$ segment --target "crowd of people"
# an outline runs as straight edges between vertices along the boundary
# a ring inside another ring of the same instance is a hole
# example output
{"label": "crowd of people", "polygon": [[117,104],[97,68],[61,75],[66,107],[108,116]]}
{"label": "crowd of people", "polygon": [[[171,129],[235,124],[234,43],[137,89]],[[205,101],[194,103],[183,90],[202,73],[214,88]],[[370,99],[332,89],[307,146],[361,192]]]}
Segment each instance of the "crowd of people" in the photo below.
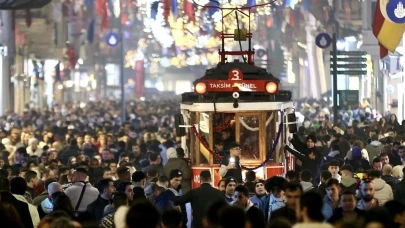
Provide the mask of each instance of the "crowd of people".
{"label": "crowd of people", "polygon": [[[22,116],[7,112],[0,120],[0,152],[0,224],[5,227],[27,228],[70,227],[162,228],[207,227],[225,228],[304,227],[405,227],[405,180],[403,180],[405,156],[405,124],[399,124],[395,115],[374,119],[373,114],[366,111],[358,112],[359,116],[351,116],[346,121],[342,118],[336,126],[332,124],[327,114],[316,122],[310,116],[292,137],[285,149],[297,158],[296,171],[288,171],[284,177],[273,176],[265,180],[258,179],[254,171],[248,171],[243,180],[239,158],[241,149],[236,142],[228,143],[229,128],[223,130],[223,142],[216,144],[227,145],[220,171],[223,180],[213,184],[214,174],[204,170],[199,174],[200,187],[191,190],[191,166],[176,134],[173,115],[179,112],[178,100],[128,101],[126,122],[120,120],[119,104],[112,101],[90,103],[84,106],[78,102],[67,103],[42,112],[27,110]],[[324,111],[319,107],[310,111],[317,116]]]}

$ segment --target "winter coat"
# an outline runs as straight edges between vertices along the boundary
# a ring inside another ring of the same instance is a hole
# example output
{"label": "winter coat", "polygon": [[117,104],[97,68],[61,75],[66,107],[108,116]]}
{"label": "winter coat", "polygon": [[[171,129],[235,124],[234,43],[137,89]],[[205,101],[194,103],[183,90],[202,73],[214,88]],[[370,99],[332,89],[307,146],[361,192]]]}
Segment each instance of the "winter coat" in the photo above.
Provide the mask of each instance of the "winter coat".
{"label": "winter coat", "polygon": [[384,180],[380,178],[373,179],[375,191],[374,198],[378,199],[379,203],[379,207],[380,206],[384,205],[387,201],[393,200],[393,192],[391,186],[387,184]]}
{"label": "winter coat", "polygon": [[383,147],[383,145],[378,141],[373,141],[364,148],[367,150],[370,163],[372,166],[373,160],[374,158],[379,156]]}
{"label": "winter coat", "polygon": [[351,177],[343,179],[342,179],[340,184],[341,190],[341,192],[348,191],[353,192],[351,193],[356,194],[356,190],[357,180],[355,178]]}

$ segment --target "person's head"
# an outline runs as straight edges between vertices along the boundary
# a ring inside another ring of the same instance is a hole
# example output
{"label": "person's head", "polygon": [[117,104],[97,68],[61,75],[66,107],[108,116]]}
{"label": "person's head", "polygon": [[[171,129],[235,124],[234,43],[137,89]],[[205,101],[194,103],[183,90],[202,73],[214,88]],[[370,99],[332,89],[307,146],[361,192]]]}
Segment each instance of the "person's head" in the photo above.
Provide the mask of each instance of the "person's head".
{"label": "person's head", "polygon": [[313,222],[321,222],[325,219],[322,213],[323,201],[323,200],[320,194],[316,192],[310,191],[305,193],[301,196],[300,203],[300,210],[299,214],[301,218],[304,223]]}
{"label": "person's head", "polygon": [[284,194],[286,201],[286,206],[290,208],[295,210],[297,204],[303,192],[303,190],[302,185],[296,182],[289,182],[285,184],[284,190]]}
{"label": "person's head", "polygon": [[206,170],[205,170],[201,172],[200,175],[200,180],[201,184],[204,183],[209,183],[207,184],[211,183],[211,179],[212,180],[210,171]]}
{"label": "person's head", "polygon": [[383,170],[382,171],[383,175],[392,175],[393,168],[392,167],[390,164],[387,164],[383,166]]}
{"label": "person's head", "polygon": [[320,175],[320,179],[321,183],[324,183],[331,178],[332,178],[332,176],[331,172],[327,170],[323,170]]}
{"label": "person's head", "polygon": [[235,143],[231,143],[229,144],[229,148],[230,156],[233,157],[237,157],[241,155],[241,149],[239,144]]}
{"label": "person's head", "polygon": [[121,206],[125,206],[128,205],[128,198],[126,194],[122,192],[115,192],[111,197],[112,206],[117,209],[118,208]]}
{"label": "person's head", "polygon": [[135,187],[140,187],[145,188],[146,182],[146,175],[141,171],[135,171],[132,175],[132,182],[133,182]]}
{"label": "person's head", "polygon": [[354,130],[352,126],[349,126],[346,130],[348,135],[354,135]]}
{"label": "person's head", "polygon": [[24,195],[27,189],[27,183],[24,178],[20,177],[16,176],[18,177],[15,177],[11,178],[10,183],[10,190],[12,194],[20,195]]}
{"label": "person's head", "polygon": [[272,176],[274,177],[270,177],[267,181],[266,179],[265,187],[267,192],[272,194],[276,197],[281,198],[283,194],[283,190],[285,185],[287,182],[287,180],[282,177],[276,176]]}
{"label": "person's head", "polygon": [[384,152],[380,154],[380,157],[382,164],[383,167],[385,164],[389,164],[389,155],[386,153]]}
{"label": "person's head", "polygon": [[168,188],[169,184],[169,178],[166,176],[160,176],[157,182],[158,186],[165,188]]}
{"label": "person's head", "polygon": [[340,205],[342,208],[344,212],[352,212],[355,210],[357,203],[356,197],[354,193],[351,191],[345,190],[347,191],[343,191],[340,196]]}
{"label": "person's head", "polygon": [[238,206],[244,209],[246,207],[249,200],[249,191],[247,187],[243,185],[239,185],[235,187],[235,198],[236,198],[235,202],[235,206]]}
{"label": "person's head", "polygon": [[220,223],[220,213],[223,209],[224,208],[228,206],[228,205],[225,200],[221,200],[219,201],[211,202],[208,206],[207,211],[204,218],[203,218],[202,222],[204,226],[202,227],[219,227]]}
{"label": "person's head", "polygon": [[103,162],[104,161],[108,161],[114,159],[114,154],[108,149],[104,149],[101,154]]}
{"label": "person's head", "polygon": [[219,222],[220,220],[220,226],[218,227],[225,228],[245,228],[246,224],[246,218],[244,210],[239,207],[233,206],[227,206],[229,207],[224,207],[222,211],[220,213],[220,217]]}
{"label": "person's head", "polygon": [[336,202],[339,198],[340,187],[339,182],[337,179],[331,178],[325,182],[325,188],[328,198],[333,201]]}
{"label": "person's head", "polygon": [[153,164],[155,165],[159,165],[159,160],[158,162],[159,158],[158,160],[158,154],[156,153],[151,152],[150,154],[149,152],[148,159],[150,164],[153,165]]}
{"label": "person's head", "polygon": [[332,175],[334,177],[338,175],[340,165],[339,161],[335,160],[331,160],[328,165],[328,170]]}
{"label": "person's head", "polygon": [[369,170],[367,173],[367,177],[373,179],[377,178],[381,178],[382,172],[378,170]]}
{"label": "person's head", "polygon": [[375,170],[379,170],[381,171],[383,166],[382,162],[380,158],[381,157],[377,157],[373,159],[373,167],[371,167]]}
{"label": "person's head", "polygon": [[225,183],[225,179],[222,179],[218,182],[217,186],[220,191],[225,191],[226,187]]}
{"label": "person's head", "polygon": [[234,196],[235,190],[237,183],[236,179],[232,177],[229,177],[225,179],[225,194],[228,196]]}
{"label": "person's head", "polygon": [[112,173],[110,168],[109,167],[105,167],[103,170],[103,178],[108,179],[108,178],[112,178]]}
{"label": "person's head", "polygon": [[287,171],[286,176],[286,180],[289,182],[298,182],[299,180],[299,176],[298,172],[294,171]]}
{"label": "person's head", "polygon": [[25,175],[25,180],[27,183],[27,185],[32,186],[30,187],[36,186],[39,180],[38,175],[35,171],[29,170],[28,170]]}
{"label": "person's head", "polygon": [[127,195],[127,199],[130,201],[134,200],[133,199],[134,194],[133,190],[134,186],[132,183],[133,182],[121,182],[117,187],[117,191],[120,192],[125,193]]}
{"label": "person's head", "polygon": [[124,181],[128,181],[132,179],[131,178],[130,169],[129,168],[125,166],[120,166],[122,167],[117,168],[117,172],[118,180]]}
{"label": "person's head", "polygon": [[134,228],[138,227],[147,228],[156,228],[159,226],[160,222],[160,214],[156,207],[149,202],[147,201],[140,201],[131,206],[131,207],[128,212],[126,218],[126,223],[128,227],[129,228]]}
{"label": "person's head", "polygon": [[100,179],[96,184],[96,188],[97,188],[99,192],[101,197],[105,199],[110,199],[112,195],[115,191],[116,190],[114,186],[114,181],[111,179]]}
{"label": "person's head", "polygon": [[339,139],[335,139],[337,140],[333,140],[330,145],[330,151],[340,151],[340,145],[339,147],[340,141]]}
{"label": "person's head", "polygon": [[311,134],[307,136],[306,139],[306,144],[309,149],[310,149],[314,148],[315,144],[317,141],[316,136],[312,134]]}
{"label": "person's head", "polygon": [[170,171],[169,179],[170,183],[170,187],[174,189],[178,189],[181,183],[183,175],[182,171],[178,169],[174,169]]}
{"label": "person's head", "polygon": [[151,202],[155,202],[155,201],[165,190],[164,188],[159,186],[155,183],[150,183],[145,189],[145,194],[147,197]]}
{"label": "person's head", "polygon": [[83,168],[78,168],[73,172],[72,177],[72,181],[73,183],[78,182],[82,182],[86,181],[87,177],[88,177],[87,170]]}
{"label": "person's head", "polygon": [[308,170],[302,170],[300,173],[300,181],[303,182],[312,182],[312,173]]}
{"label": "person's head", "polygon": [[342,175],[341,174],[342,179],[344,179],[348,178],[353,177],[354,172],[354,168],[349,164],[345,164],[347,165],[343,165],[340,170]]}
{"label": "person's head", "polygon": [[256,179],[256,173],[253,171],[249,171],[247,172],[246,173],[246,182],[254,182]]}
{"label": "person's head", "polygon": [[361,148],[357,146],[353,146],[352,149],[352,156],[353,160],[358,160],[362,159],[362,157]]}
{"label": "person's head", "polygon": [[393,223],[404,225],[405,223],[405,205],[399,201],[393,200],[385,203],[384,206],[390,213],[391,221],[395,222]]}
{"label": "person's head", "polygon": [[9,192],[10,190],[10,181],[5,177],[0,177],[0,191],[2,191]]}
{"label": "person's head", "polygon": [[399,146],[397,150],[397,152],[399,156],[401,159],[405,158],[405,146]]}
{"label": "person's head", "polygon": [[264,186],[265,182],[264,180],[259,180],[255,182],[255,194],[259,196],[262,196],[266,194],[266,191]]}
{"label": "person's head", "polygon": [[370,179],[365,179],[367,180],[363,180],[360,184],[360,190],[362,198],[364,201],[369,202],[374,198],[375,190],[374,186],[374,182]]}
{"label": "person's head", "polygon": [[182,215],[180,211],[173,209],[169,209],[171,210],[165,210],[162,215],[162,219],[161,224],[162,228],[181,228],[182,226]]}
{"label": "person's head", "polygon": [[47,189],[49,197],[50,196],[54,193],[57,192],[62,192],[62,185],[57,182],[53,182],[49,184]]}

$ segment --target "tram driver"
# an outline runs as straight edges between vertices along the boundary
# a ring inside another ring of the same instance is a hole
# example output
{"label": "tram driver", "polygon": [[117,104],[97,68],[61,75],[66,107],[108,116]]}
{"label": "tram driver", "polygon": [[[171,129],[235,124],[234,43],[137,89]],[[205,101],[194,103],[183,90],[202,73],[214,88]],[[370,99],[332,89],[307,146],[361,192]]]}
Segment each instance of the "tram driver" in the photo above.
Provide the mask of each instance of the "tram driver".
{"label": "tram driver", "polygon": [[229,155],[227,155],[223,158],[219,173],[222,178],[233,177],[239,182],[237,183],[242,183],[242,171],[240,162],[241,150],[240,145],[234,142],[233,142],[229,144]]}

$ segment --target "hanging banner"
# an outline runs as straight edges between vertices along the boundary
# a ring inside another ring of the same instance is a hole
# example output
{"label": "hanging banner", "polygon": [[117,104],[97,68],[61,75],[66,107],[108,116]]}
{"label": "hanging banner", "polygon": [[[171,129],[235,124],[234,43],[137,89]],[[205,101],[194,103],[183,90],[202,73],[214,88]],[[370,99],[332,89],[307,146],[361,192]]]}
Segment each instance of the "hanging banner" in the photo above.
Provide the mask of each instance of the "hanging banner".
{"label": "hanging banner", "polygon": [[138,98],[142,97],[144,93],[144,61],[142,60],[137,60],[135,63],[135,73],[134,77],[135,83],[135,96]]}

